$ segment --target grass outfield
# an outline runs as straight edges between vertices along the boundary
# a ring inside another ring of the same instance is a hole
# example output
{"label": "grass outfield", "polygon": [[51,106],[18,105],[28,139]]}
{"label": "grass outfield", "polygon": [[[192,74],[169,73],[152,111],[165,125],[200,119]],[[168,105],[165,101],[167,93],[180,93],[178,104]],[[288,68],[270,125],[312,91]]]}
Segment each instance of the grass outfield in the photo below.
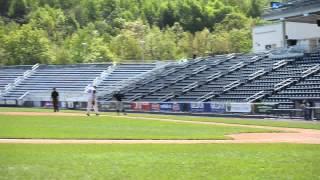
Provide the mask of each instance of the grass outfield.
{"label": "grass outfield", "polygon": [[0,144],[0,171],[1,179],[127,179],[161,179],[166,180],[170,179],[175,180],[179,179],[183,180],[188,179],[230,179],[245,180],[249,179],[270,180],[288,179],[297,180],[311,180],[320,178],[319,164],[320,160],[320,145],[314,145],[279,144],[275,145],[267,144],[220,144],[186,145],[32,145]]}
{"label": "grass outfield", "polygon": [[[0,107],[0,112],[53,112],[53,109],[43,108],[29,108],[13,107]],[[82,111],[76,110],[62,110],[62,112],[80,112]]]}
{"label": "grass outfield", "polygon": [[102,116],[98,117],[94,116],[89,117],[83,116],[74,116],[70,117],[62,116],[22,116],[0,115],[0,138],[44,138],[67,139],[229,139],[224,135],[248,132],[274,132],[274,131],[256,128],[236,127],[230,127],[219,125],[207,125],[171,122],[165,122],[149,120],[145,120],[129,119],[121,117],[110,117]]}
{"label": "grass outfield", "polygon": [[[265,126],[284,127],[295,128],[316,129],[320,129],[320,122],[315,122],[297,121],[279,120],[275,120],[267,119],[269,120],[257,119],[245,119],[235,118],[213,117],[205,117],[189,116],[167,115],[145,114],[137,114],[133,113],[135,114],[129,114],[129,116],[147,117],[160,118],[172,119],[183,120],[197,121],[216,122],[226,123],[233,124],[257,125]],[[52,110],[50,109],[24,108],[8,108],[0,107],[0,112],[52,112]],[[84,113],[84,112],[68,110],[63,110],[63,112],[71,112]],[[104,114],[108,114],[115,115],[115,113],[102,113]]]}
{"label": "grass outfield", "polygon": [[188,116],[166,115],[143,114],[132,114],[129,116],[148,117],[158,118],[173,119],[182,120],[195,121],[210,122],[214,122],[232,124],[254,125],[266,126],[281,127],[295,128],[314,129],[319,129],[320,131],[320,122],[314,122],[316,121],[309,122],[307,121],[287,120],[257,119],[250,119],[222,117],[208,117]]}

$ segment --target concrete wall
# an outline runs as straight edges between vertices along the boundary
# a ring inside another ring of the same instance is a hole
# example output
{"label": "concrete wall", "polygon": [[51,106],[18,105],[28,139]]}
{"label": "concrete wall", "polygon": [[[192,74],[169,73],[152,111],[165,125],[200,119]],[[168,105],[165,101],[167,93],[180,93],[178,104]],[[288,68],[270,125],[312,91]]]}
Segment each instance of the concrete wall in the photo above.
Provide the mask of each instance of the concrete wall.
{"label": "concrete wall", "polygon": [[[262,26],[258,26],[253,28],[252,36],[253,38],[253,51],[258,52],[265,51],[267,46],[271,47],[272,49],[279,48],[283,47],[283,40],[284,42],[282,27],[282,23],[277,23],[269,25]],[[290,22],[286,22],[286,34],[289,40],[298,40],[297,44],[308,49],[316,45],[314,44],[319,45],[320,33],[320,28],[315,24],[300,23]]]}
{"label": "concrete wall", "polygon": [[278,24],[274,24],[262,26],[258,26],[254,27],[252,32],[253,44],[253,51],[255,52],[264,51],[266,50],[266,46],[271,46],[271,48],[277,48],[282,47],[283,42],[282,33],[283,35],[282,27],[281,23],[276,23]]}
{"label": "concrete wall", "polygon": [[288,39],[296,39],[300,40],[316,38],[320,38],[320,27],[317,26],[317,24],[298,23],[292,22],[287,22],[286,25]]}

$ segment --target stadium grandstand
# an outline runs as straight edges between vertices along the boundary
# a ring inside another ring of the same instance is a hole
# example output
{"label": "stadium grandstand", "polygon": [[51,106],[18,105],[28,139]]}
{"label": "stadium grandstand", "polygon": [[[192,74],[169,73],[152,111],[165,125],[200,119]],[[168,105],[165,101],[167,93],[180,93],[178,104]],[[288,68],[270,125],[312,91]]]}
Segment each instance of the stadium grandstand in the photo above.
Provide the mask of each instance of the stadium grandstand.
{"label": "stadium grandstand", "polygon": [[[215,106],[220,113],[236,113],[301,116],[303,111],[300,107],[303,101],[309,101],[314,109],[314,118],[320,119],[320,111],[315,107],[320,107],[320,53],[319,46],[320,34],[313,33],[314,37],[305,37],[289,34],[288,23],[299,23],[303,29],[305,24],[320,31],[320,1],[295,0],[284,2],[273,2],[272,7],[265,12],[264,19],[280,24],[280,34],[282,38],[279,42],[266,42],[270,34],[266,33],[254,34],[258,31],[269,31],[270,27],[265,26],[255,28],[253,32],[254,44],[258,44],[264,48],[253,49],[254,53],[246,54],[230,54],[196,58],[187,60],[144,63],[94,64],[58,65],[8,66],[0,67],[0,105],[45,106],[50,100],[50,92],[55,86],[61,94],[60,101],[64,102],[64,107],[75,108],[84,108],[86,100],[84,94],[89,85],[97,85],[100,103],[102,108],[107,108],[112,98],[112,94],[115,90],[123,93],[127,102],[131,103],[129,107],[138,111],[177,111],[206,112],[207,105]],[[211,108],[211,112],[218,112]]]}

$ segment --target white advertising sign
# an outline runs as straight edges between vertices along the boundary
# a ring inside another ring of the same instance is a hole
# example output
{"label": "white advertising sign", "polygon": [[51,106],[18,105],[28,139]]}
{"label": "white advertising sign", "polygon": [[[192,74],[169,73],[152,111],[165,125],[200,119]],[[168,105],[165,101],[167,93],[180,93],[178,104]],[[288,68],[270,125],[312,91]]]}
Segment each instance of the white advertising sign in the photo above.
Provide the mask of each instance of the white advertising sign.
{"label": "white advertising sign", "polygon": [[229,103],[228,105],[227,103],[226,110],[228,112],[232,112],[247,113],[251,112],[252,108],[251,109],[251,104],[249,103]]}

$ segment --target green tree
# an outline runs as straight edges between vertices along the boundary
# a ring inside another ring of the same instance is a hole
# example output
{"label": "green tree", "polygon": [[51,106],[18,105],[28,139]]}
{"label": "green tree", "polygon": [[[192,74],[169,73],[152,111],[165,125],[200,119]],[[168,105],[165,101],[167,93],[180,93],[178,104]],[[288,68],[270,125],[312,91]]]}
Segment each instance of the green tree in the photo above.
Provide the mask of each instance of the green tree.
{"label": "green tree", "polygon": [[108,43],[105,42],[104,39],[95,28],[94,24],[89,24],[88,26],[82,29],[80,29],[69,38],[66,40],[65,45],[66,49],[68,49],[70,54],[71,62],[76,63],[104,62],[111,61],[112,61],[113,57],[112,53],[111,52],[108,47]]}
{"label": "green tree", "polygon": [[44,63],[48,63],[52,62],[53,56],[52,58],[52,53],[50,50],[50,43],[48,39],[45,31],[37,29],[32,29],[31,25],[23,25],[20,29],[11,32],[3,38],[4,48],[6,52],[7,52],[9,56],[8,60],[9,64],[27,64]]}
{"label": "green tree", "polygon": [[113,38],[110,44],[110,48],[112,52],[116,55],[117,58],[115,60],[119,61],[120,60],[137,60],[142,59],[142,51],[141,42],[140,44],[139,40],[135,39],[134,35],[130,33],[127,31],[122,31],[119,35]]}
{"label": "green tree", "polygon": [[259,0],[251,0],[250,8],[249,8],[248,12],[248,16],[255,18],[261,16],[263,11],[263,5],[264,5],[263,1]]}
{"label": "green tree", "polygon": [[234,30],[230,31],[230,37],[229,41],[231,45],[231,52],[250,52],[252,46],[252,42],[250,38],[251,37],[251,33],[249,30],[245,30],[245,29],[240,30],[232,29]]}
{"label": "green tree", "polygon": [[61,9],[56,9],[52,8],[47,5],[46,6],[38,8],[37,10],[29,14],[30,24],[35,28],[42,29],[46,31],[50,38],[51,36],[54,41],[57,41],[59,37],[62,38],[65,36],[64,27],[66,24],[66,17]]}

